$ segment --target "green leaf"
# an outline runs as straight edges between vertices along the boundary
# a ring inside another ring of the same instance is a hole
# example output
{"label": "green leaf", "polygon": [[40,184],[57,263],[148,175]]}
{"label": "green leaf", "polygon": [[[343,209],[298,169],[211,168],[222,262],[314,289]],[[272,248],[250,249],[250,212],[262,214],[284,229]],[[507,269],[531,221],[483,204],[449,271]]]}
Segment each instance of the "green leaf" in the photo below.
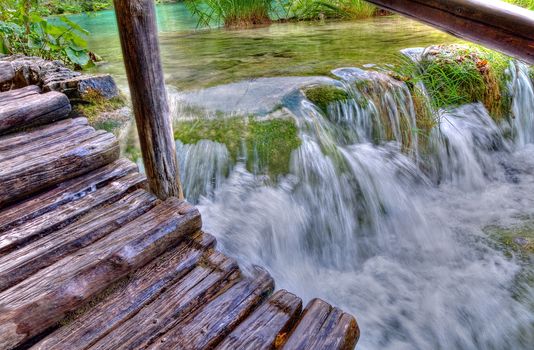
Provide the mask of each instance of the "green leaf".
{"label": "green leaf", "polygon": [[89,35],[89,32],[82,27],[65,16],[61,16],[60,19],[62,22],[66,24],[71,28],[77,31],[86,35]]}
{"label": "green leaf", "polygon": [[78,65],[82,67],[88,64],[88,63],[90,59],[88,54],[87,51],[83,50],[81,51],[77,51],[71,48],[72,47],[66,47],[65,51],[68,57],[71,62]]}

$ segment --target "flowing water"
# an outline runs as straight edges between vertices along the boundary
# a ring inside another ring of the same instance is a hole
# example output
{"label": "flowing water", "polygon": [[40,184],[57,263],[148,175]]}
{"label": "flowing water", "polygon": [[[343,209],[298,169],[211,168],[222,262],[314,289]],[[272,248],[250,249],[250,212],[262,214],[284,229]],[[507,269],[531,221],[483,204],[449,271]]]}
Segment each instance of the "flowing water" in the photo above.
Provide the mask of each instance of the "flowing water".
{"label": "flowing water", "polygon": [[[513,95],[513,123],[496,125],[482,104],[472,104],[439,113],[441,124],[432,130],[424,148],[415,127],[415,107],[407,85],[363,69],[334,67],[393,62],[400,48],[455,41],[448,36],[396,16],[356,22],[279,24],[250,30],[191,31],[194,24],[179,5],[171,6],[174,15],[160,14],[162,52],[176,125],[190,121],[239,120],[238,128],[253,130],[255,121],[292,120],[296,128],[297,147],[270,150],[272,159],[286,154],[287,168],[274,175],[265,170],[259,145],[247,141],[231,146],[213,132],[199,142],[176,142],[187,197],[199,205],[206,230],[217,236],[221,248],[247,268],[255,264],[267,267],[279,286],[306,298],[321,297],[357,316],[362,333],[358,349],[530,349],[534,341],[534,288],[521,277],[532,269],[532,261],[504,253],[497,239],[488,233],[487,227],[519,227],[534,219],[534,89],[525,66],[513,63],[509,69],[509,89]],[[99,72],[111,72],[124,85],[118,42],[110,11],[77,21],[94,25],[100,34],[92,40],[91,47],[106,58],[107,63],[98,67]],[[312,84],[335,85],[349,96],[348,100],[331,104],[326,112],[306,99],[299,88]],[[289,75],[310,75],[306,78],[278,77]],[[192,92],[183,90],[209,88]],[[327,75],[333,78],[310,76]]]}

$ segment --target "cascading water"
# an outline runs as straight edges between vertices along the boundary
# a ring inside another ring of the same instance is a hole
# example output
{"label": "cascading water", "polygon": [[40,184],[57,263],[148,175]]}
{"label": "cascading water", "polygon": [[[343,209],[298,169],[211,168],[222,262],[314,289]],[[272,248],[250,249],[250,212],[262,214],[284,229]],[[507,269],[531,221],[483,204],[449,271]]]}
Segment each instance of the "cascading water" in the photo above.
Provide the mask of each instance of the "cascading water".
{"label": "cascading water", "polygon": [[[199,200],[206,230],[216,235],[222,248],[248,266],[255,264],[267,266],[279,286],[308,298],[319,296],[352,312],[357,316],[362,333],[358,348],[365,349],[526,349],[533,343],[534,292],[528,285],[526,295],[513,297],[512,292],[520,266],[515,259],[507,258],[489,242],[483,228],[491,224],[511,224],[519,217],[534,214],[534,144],[534,91],[524,66],[515,63],[510,69],[513,104],[515,142],[508,141],[481,104],[467,105],[441,114],[441,124],[431,132],[428,155],[420,154],[415,126],[415,110],[408,88],[402,83],[385,80],[361,70],[346,68],[333,71],[350,98],[330,106],[326,114],[299,93],[292,96],[293,103],[287,107],[296,120],[301,144],[292,154],[289,174],[273,182],[246,170],[245,162],[232,163],[225,145],[203,140],[195,145],[179,145],[181,164],[190,173],[184,179],[184,186],[191,200]],[[411,144],[409,152],[400,145]]]}

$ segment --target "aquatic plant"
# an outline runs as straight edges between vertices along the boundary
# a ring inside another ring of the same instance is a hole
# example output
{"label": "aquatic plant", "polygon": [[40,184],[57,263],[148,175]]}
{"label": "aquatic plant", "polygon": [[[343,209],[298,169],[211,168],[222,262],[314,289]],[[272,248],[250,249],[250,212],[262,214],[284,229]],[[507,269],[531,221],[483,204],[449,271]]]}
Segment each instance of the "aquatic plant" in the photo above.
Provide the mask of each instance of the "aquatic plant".
{"label": "aquatic plant", "polygon": [[[295,122],[291,119],[276,119],[260,120],[253,117],[238,117],[226,118],[222,117],[211,119],[200,119],[176,122],[174,126],[175,139],[187,144],[195,144],[202,140],[208,140],[224,144],[234,162],[243,156],[247,161],[247,170],[257,172],[266,173],[275,178],[280,175],[289,173],[289,167],[291,151],[300,145]],[[261,169],[253,169],[256,164]]]}
{"label": "aquatic plant", "polygon": [[290,0],[285,3],[285,8],[287,12],[287,17],[290,18],[300,20],[309,20],[329,18],[354,19],[358,19],[372,17],[378,13],[378,8],[362,0],[333,0],[329,1],[325,0]]}
{"label": "aquatic plant", "polygon": [[346,91],[335,86],[327,85],[320,85],[307,88],[303,91],[306,97],[318,107],[326,114],[329,106],[333,103],[347,100],[349,96]]}
{"label": "aquatic plant", "polygon": [[270,0],[186,0],[186,4],[191,13],[198,17],[199,25],[204,26],[208,26],[213,23],[222,23],[227,27],[244,27],[252,25],[266,24],[272,22],[269,16],[273,2]]}

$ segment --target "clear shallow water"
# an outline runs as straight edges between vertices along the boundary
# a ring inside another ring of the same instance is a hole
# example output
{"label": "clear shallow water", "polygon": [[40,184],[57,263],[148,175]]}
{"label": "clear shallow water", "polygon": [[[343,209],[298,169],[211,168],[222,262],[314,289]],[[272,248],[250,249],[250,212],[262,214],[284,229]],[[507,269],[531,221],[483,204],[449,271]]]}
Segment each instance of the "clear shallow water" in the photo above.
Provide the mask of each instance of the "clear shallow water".
{"label": "clear shallow water", "polygon": [[[457,39],[421,24],[398,16],[383,17],[353,22],[301,23],[282,23],[260,28],[240,30],[195,30],[197,24],[182,4],[158,5],[158,18],[162,58],[167,83],[180,89],[196,89],[236,81],[247,78],[288,75],[325,75],[335,68],[346,65],[353,66],[371,63],[386,63],[395,61],[399,50],[403,48],[458,41]],[[114,74],[122,86],[126,86],[119,41],[113,11],[103,11],[91,16],[81,15],[71,17],[94,34],[89,39],[89,48],[103,57],[106,63],[100,66],[96,71]]]}

